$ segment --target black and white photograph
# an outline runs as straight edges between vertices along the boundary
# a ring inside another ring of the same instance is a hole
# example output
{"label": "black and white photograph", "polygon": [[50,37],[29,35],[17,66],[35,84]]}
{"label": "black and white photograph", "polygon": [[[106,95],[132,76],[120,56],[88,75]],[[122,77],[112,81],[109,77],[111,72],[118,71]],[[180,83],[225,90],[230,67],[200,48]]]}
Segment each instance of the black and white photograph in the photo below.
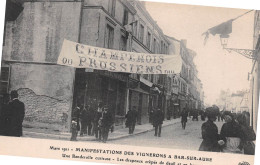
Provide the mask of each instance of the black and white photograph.
{"label": "black and white photograph", "polygon": [[[150,155],[158,149],[170,149],[196,152],[202,156],[206,153],[230,154],[236,157],[246,157],[254,162],[256,144],[257,122],[259,98],[260,72],[260,14],[260,10],[202,6],[132,0],[6,0],[6,6],[2,47],[0,86],[0,141],[7,146],[8,139],[37,140],[47,140],[74,145],[86,144],[80,148],[67,149],[76,152],[89,152],[85,146],[90,145],[106,146],[110,145],[123,148],[132,147],[143,147],[151,152],[138,153],[133,151],[132,155],[167,158],[171,155]],[[95,162],[123,164],[160,164],[143,161],[119,159],[108,162],[102,157]],[[195,157],[176,157],[195,164],[210,165],[211,159],[205,156],[202,163]],[[120,151],[111,150],[111,154],[120,155]],[[71,159],[71,155],[63,155],[59,158]],[[177,165],[177,162],[165,162],[163,164]],[[61,150],[52,146],[48,150]],[[245,161],[238,165],[250,164]],[[4,146],[0,153],[5,154]],[[238,164],[230,162],[229,165]]]}

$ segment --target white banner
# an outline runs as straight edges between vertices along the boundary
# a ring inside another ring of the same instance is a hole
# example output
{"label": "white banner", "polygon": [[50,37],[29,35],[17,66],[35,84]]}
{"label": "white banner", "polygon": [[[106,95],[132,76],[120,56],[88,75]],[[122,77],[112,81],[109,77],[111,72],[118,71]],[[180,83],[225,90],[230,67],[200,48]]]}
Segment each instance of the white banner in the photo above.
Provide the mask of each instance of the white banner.
{"label": "white banner", "polygon": [[180,73],[182,64],[181,56],[177,55],[148,54],[131,52],[108,49],[90,46],[66,40],[64,40],[61,52],[57,62],[57,64],[69,66],[79,68],[88,68],[102,70],[107,70],[113,72],[124,72],[142,74],[175,74]]}

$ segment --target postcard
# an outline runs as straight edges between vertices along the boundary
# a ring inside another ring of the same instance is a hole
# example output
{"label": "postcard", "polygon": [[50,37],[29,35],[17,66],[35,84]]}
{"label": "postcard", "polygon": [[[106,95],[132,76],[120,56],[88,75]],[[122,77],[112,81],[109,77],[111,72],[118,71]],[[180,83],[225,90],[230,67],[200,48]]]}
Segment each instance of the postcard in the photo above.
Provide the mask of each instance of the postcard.
{"label": "postcard", "polygon": [[215,7],[131,0],[6,0],[6,7],[3,39],[0,84],[0,154],[18,156],[114,164],[184,165],[254,165],[257,125],[260,78],[259,74],[260,14],[258,10]]}

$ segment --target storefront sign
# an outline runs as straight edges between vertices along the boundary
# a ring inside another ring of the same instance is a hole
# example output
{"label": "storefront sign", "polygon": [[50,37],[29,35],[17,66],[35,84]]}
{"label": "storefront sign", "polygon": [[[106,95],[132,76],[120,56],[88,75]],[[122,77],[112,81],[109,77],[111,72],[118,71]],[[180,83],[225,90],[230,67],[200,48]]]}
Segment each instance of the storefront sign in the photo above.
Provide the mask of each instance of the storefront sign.
{"label": "storefront sign", "polygon": [[115,50],[96,47],[85,45],[78,43],[66,40],[64,40],[61,52],[57,62],[57,64],[69,66],[79,68],[88,68],[100,70],[107,70],[111,72],[122,72],[142,74],[173,74],[180,73],[182,64],[181,56],[173,55],[151,54],[138,53],[122,51]]}

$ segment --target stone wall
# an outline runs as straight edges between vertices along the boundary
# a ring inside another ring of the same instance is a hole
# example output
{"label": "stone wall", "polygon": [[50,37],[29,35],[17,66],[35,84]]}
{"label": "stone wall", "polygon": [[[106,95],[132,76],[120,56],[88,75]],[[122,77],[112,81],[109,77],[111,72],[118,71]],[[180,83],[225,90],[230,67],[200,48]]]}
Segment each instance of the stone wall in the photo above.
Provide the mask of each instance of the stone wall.
{"label": "stone wall", "polygon": [[25,121],[30,124],[37,127],[34,122],[45,124],[50,124],[46,127],[49,127],[53,124],[63,125],[69,131],[73,94],[73,83],[75,75],[75,69],[63,66],[55,65],[57,61],[64,38],[78,43],[80,19],[81,2],[67,2],[63,1],[59,2],[53,2],[47,1],[45,2],[25,2],[23,11],[15,21],[7,23],[5,45],[3,51],[3,59],[10,65],[11,69],[10,90],[17,89],[20,95],[20,99],[25,103],[26,111]]}

